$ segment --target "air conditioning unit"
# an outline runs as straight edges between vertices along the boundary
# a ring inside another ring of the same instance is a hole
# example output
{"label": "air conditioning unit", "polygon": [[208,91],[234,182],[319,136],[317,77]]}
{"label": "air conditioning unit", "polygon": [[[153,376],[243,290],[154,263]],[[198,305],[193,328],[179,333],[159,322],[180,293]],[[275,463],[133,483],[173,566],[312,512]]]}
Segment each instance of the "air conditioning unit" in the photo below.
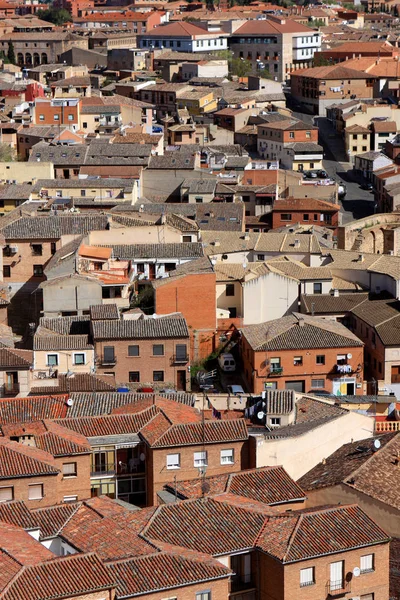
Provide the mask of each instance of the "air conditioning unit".
{"label": "air conditioning unit", "polygon": [[18,246],[16,245],[10,245],[9,248],[10,253],[12,254],[16,254],[18,251]]}

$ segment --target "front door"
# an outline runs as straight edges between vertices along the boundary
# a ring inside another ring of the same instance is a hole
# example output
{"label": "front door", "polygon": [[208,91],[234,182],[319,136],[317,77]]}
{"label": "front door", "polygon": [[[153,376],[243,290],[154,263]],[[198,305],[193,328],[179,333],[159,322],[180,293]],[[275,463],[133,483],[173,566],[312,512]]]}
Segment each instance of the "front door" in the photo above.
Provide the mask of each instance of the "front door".
{"label": "front door", "polygon": [[177,390],[182,391],[186,391],[186,371],[184,370],[178,370],[177,373]]}

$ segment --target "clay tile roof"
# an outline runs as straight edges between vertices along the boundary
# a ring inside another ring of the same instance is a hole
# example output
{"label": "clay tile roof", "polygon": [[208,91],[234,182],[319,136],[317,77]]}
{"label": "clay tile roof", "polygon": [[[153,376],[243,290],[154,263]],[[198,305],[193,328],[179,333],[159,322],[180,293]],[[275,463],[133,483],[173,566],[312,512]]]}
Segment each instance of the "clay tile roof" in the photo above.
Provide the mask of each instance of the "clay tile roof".
{"label": "clay tile roof", "polygon": [[[305,310],[304,312],[319,314],[326,314],[348,312],[368,298],[368,293],[353,293],[340,293],[339,296],[318,294],[302,294],[301,297],[302,306]],[[335,289],[338,282],[333,279],[332,282],[332,288]]]}
{"label": "clay tile roof", "polygon": [[5,348],[0,348],[0,368],[22,368],[29,369],[33,364],[33,352],[28,350],[13,349]]}
{"label": "clay tile roof", "polygon": [[115,339],[157,339],[180,338],[188,338],[189,334],[186,321],[179,312],[175,315],[171,316],[164,316],[154,319],[150,318],[146,319],[130,320],[111,320],[93,321],[92,326],[94,339],[104,339],[108,340]]}
{"label": "clay tile roof", "polygon": [[203,425],[201,422],[195,423],[173,425],[167,428],[165,419],[161,427],[160,418],[153,424],[157,429],[157,434],[161,429],[161,435],[157,436],[154,434],[151,423],[141,431],[141,435],[149,445],[155,448],[178,446],[219,443],[231,441],[243,441],[248,439],[248,434],[246,425],[243,419],[223,421],[206,421]]}
{"label": "clay tile roof", "polygon": [[73,431],[71,431],[53,422],[46,422],[47,431],[41,435],[35,436],[36,447],[47,452],[53,456],[71,456],[84,454],[88,454],[92,451],[90,445],[85,437]]}
{"label": "clay tile roof", "polygon": [[187,585],[228,577],[231,573],[230,569],[214,559],[197,554],[187,556],[188,552],[182,549],[179,553],[161,552],[147,556],[134,558],[109,564],[108,568],[113,579],[118,582],[117,591],[118,597],[130,597],[146,593],[156,592],[160,590],[167,590]]}
{"label": "clay tile roof", "polygon": [[4,438],[0,438],[0,479],[5,479],[38,476],[56,475],[60,472],[54,465],[53,457],[48,453],[34,447],[21,444]]}
{"label": "clay tile roof", "polygon": [[69,543],[79,550],[85,552],[95,551],[103,560],[115,560],[127,557],[149,554],[154,552],[154,547],[136,533],[124,519],[116,520],[99,515],[96,511],[82,504],[63,527],[59,535]]}
{"label": "clay tile roof", "polygon": [[359,346],[364,345],[356,336],[340,323],[328,321],[321,318],[295,313],[291,315],[260,324],[247,326],[242,329],[242,333],[252,348],[256,351],[281,350],[285,349],[332,348]]}
{"label": "clay tile roof", "polygon": [[347,127],[345,131],[348,133],[354,133],[371,134],[371,133],[370,129],[367,128],[360,125],[355,124],[348,127]]}
{"label": "clay tile roof", "polygon": [[23,398],[0,399],[0,425],[11,423],[18,423],[36,421],[43,419],[55,419],[64,417],[66,413],[67,407],[66,403],[67,395],[57,397],[51,396],[43,396]]}
{"label": "clay tile roof", "polygon": [[10,502],[4,502],[0,503],[0,520],[5,522],[22,528],[26,530],[30,530],[38,528],[35,518],[31,512],[23,501],[14,501]]}
{"label": "clay tile roof", "polygon": [[360,71],[339,65],[315,67],[299,70],[292,73],[295,76],[319,79],[337,80],[348,79],[370,79],[374,77],[362,71]]}
{"label": "clay tile roof", "polygon": [[18,561],[17,561],[2,550],[0,550],[0,590],[3,590],[8,584],[17,574],[20,570],[21,566]]}
{"label": "clay tile roof", "polygon": [[243,497],[259,502],[270,505],[285,503],[296,500],[303,499],[305,495],[300,486],[296,484],[281,466],[274,466],[248,470],[236,473],[214,476],[192,480],[180,481],[175,484],[171,483],[166,486],[172,493],[176,490],[180,498],[200,498],[203,494],[203,484],[206,480],[208,490],[207,495],[212,496],[220,493],[222,502],[227,494]]}
{"label": "clay tile roof", "polygon": [[119,415],[110,415],[95,417],[68,418],[56,421],[66,428],[79,432],[86,437],[94,437],[137,433],[157,414],[158,410],[154,405],[137,414]]}
{"label": "clay tile roof", "polygon": [[111,258],[112,252],[112,248],[91,246],[82,244],[78,251],[79,256],[88,257],[94,259],[107,260]]}
{"label": "clay tile roof", "polygon": [[120,314],[118,308],[116,304],[103,304],[99,305],[90,305],[90,316],[91,320],[113,320],[113,319],[117,320],[120,318]]}
{"label": "clay tile roof", "polygon": [[395,122],[391,121],[386,121],[382,122],[372,122],[372,126],[375,132],[390,133],[396,133],[397,131],[397,125]]}
{"label": "clay tile roof", "polygon": [[158,540],[168,543],[207,553],[215,556],[222,555],[252,547],[265,520],[265,514],[257,513],[208,498],[196,500],[191,500],[160,506],[156,511],[142,533],[147,539]]}
{"label": "clay tile roof", "polygon": [[73,377],[67,379],[66,374],[58,374],[58,385],[54,386],[48,385],[36,386],[31,389],[31,394],[34,395],[38,394],[42,395],[47,394],[57,394],[79,392],[91,392],[95,390],[98,392],[114,391],[116,388],[115,376],[111,375],[100,375],[88,373],[75,373]]}
{"label": "clay tile roof", "polygon": [[[16,560],[22,566],[29,566],[50,560],[54,557],[53,553],[36,540],[27,532],[23,529],[12,524],[0,521],[0,549]],[[21,600],[21,596],[18,600]]]}
{"label": "clay tile roof", "polygon": [[357,505],[350,505],[318,510],[318,509],[274,517],[268,517],[266,523],[255,544],[260,549],[277,558],[284,563],[288,563],[343,551],[378,543],[384,543],[389,541],[388,535],[365,513]]}
{"label": "clay tile roof", "polygon": [[57,536],[65,524],[78,509],[81,505],[81,503],[64,503],[64,504],[48,507],[35,509],[30,512],[40,530],[40,539],[42,540],[48,538]]}
{"label": "clay tile roof", "polygon": [[56,558],[38,565],[27,567],[21,571],[4,593],[2,600],[49,600],[83,595],[110,589],[114,587],[114,581],[96,554],[75,554],[65,557]]}

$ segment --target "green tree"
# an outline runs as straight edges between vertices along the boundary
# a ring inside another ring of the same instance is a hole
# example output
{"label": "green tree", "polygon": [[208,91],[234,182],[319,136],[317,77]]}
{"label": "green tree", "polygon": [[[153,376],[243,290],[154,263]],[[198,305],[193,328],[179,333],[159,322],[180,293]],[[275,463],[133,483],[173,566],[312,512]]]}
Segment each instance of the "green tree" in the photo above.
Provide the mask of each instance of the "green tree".
{"label": "green tree", "polygon": [[41,10],[37,11],[37,15],[39,19],[50,22],[58,26],[61,26],[68,22],[72,21],[72,18],[70,14],[66,9],[62,9],[50,8],[51,9]]}
{"label": "green tree", "polygon": [[230,74],[239,77],[239,78],[247,76],[252,70],[252,66],[250,61],[239,58],[232,58],[229,62],[229,70]]}
{"label": "green tree", "polygon": [[309,27],[315,28],[324,27],[325,25],[325,21],[322,19],[312,19],[308,24]]}
{"label": "green tree", "polygon": [[329,61],[329,60],[322,56],[317,53],[318,54],[314,55],[313,64],[315,67],[320,66],[329,66],[333,63]]}
{"label": "green tree", "polygon": [[10,162],[15,160],[15,151],[8,144],[4,143],[0,143],[0,162]]}
{"label": "green tree", "polygon": [[8,61],[12,64],[16,64],[16,59],[15,55],[14,46],[12,42],[10,41],[8,44],[8,48],[7,57]]}

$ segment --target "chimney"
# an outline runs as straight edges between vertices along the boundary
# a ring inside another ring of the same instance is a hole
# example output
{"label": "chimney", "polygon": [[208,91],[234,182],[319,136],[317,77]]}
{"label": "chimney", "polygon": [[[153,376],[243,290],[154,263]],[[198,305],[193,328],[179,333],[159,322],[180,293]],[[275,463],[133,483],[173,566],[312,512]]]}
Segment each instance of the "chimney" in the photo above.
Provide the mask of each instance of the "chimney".
{"label": "chimney", "polygon": [[249,232],[245,232],[243,239],[246,241],[249,241],[250,239],[250,237]]}
{"label": "chimney", "polygon": [[301,247],[300,246],[300,240],[296,239],[295,239],[294,243],[294,247],[297,248]]}
{"label": "chimney", "polygon": [[359,254],[358,258],[358,262],[364,262],[364,256],[363,254]]}
{"label": "chimney", "polygon": [[338,289],[334,289],[333,292],[333,296],[335,297],[339,297],[339,291]]}
{"label": "chimney", "polygon": [[220,242],[219,240],[215,240],[213,243],[214,246],[216,247],[220,246]]}
{"label": "chimney", "polygon": [[303,327],[305,323],[304,318],[301,316],[299,316],[298,319],[298,325],[301,327]]}

